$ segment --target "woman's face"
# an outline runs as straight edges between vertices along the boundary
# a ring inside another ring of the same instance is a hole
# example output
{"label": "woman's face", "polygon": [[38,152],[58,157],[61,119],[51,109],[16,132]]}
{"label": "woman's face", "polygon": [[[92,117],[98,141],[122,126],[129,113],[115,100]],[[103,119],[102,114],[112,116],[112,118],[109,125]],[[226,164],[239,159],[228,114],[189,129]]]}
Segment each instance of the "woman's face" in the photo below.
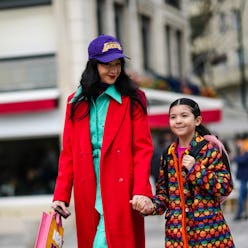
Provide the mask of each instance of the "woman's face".
{"label": "woman's face", "polygon": [[186,105],[175,105],[177,106],[173,106],[170,110],[169,117],[169,123],[171,130],[176,136],[185,138],[190,137],[194,134],[196,126],[200,125],[201,121],[201,117],[199,115],[196,119],[195,117],[191,111],[190,107]]}
{"label": "woman's face", "polygon": [[109,84],[114,84],[119,76],[121,72],[121,62],[119,58],[108,63],[99,63],[98,62],[97,67],[101,82],[103,82]]}

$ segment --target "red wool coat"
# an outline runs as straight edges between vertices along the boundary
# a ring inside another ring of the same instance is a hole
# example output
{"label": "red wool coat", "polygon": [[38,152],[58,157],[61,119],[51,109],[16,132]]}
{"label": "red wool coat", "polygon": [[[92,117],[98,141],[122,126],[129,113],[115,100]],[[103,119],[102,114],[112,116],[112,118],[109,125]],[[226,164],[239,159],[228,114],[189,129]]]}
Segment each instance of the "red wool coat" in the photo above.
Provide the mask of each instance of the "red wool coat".
{"label": "red wool coat", "polygon": [[[149,182],[150,168],[150,162],[153,150],[152,141],[146,115],[142,113],[141,107],[136,105],[132,119],[130,112],[130,101],[128,97],[122,96],[122,105],[111,98],[105,124],[101,154],[100,169],[100,179],[106,236],[108,248],[145,248],[144,225],[144,217],[137,212],[133,210],[129,201],[133,195],[141,195],[152,196],[151,187]],[[74,199],[78,245],[79,248],[92,248],[94,238],[99,219],[98,213],[95,209],[96,185],[96,180],[94,170],[91,143],[89,121],[89,116],[82,119],[76,119],[73,121],[69,120],[70,104],[68,100],[65,122],[63,137],[63,145],[59,161],[59,167],[54,194],[54,200],[64,201],[68,206],[70,202],[72,187],[74,190]],[[76,112],[76,118],[81,116],[86,108],[86,103],[81,103]]]}

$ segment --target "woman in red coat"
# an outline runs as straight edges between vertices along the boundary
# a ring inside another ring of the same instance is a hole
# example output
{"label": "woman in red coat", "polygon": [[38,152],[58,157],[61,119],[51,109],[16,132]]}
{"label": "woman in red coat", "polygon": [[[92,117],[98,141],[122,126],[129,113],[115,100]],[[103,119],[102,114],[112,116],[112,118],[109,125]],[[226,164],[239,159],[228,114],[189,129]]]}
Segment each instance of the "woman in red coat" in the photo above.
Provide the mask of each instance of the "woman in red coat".
{"label": "woman in red coat", "polygon": [[78,244],[79,248],[145,248],[144,223],[144,217],[131,207],[138,201],[143,201],[152,196],[151,187],[149,180],[150,170],[150,162],[153,151],[152,141],[147,119],[146,100],[144,93],[135,86],[124,70],[125,58],[120,42],[114,37],[106,35],[101,35],[90,43],[88,48],[89,60],[82,75],[79,88],[68,99],[63,136],[63,145],[59,161],[59,166],[52,208],[59,206],[67,213],[70,202],[71,194],[73,187]]}

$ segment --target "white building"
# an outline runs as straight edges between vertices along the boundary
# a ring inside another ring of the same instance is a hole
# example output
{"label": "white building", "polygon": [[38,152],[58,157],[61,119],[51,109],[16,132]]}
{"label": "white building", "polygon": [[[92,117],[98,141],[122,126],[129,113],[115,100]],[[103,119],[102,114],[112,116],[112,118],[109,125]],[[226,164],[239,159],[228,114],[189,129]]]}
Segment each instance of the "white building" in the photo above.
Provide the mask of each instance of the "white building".
{"label": "white building", "polygon": [[[224,99],[225,103],[223,111],[224,120],[220,123],[209,126],[218,132],[226,136],[232,137],[238,133],[248,132],[248,44],[248,27],[246,24],[248,20],[248,4],[246,0],[226,1],[213,0],[207,2],[211,3],[208,10],[211,17],[204,33],[192,43],[191,50],[198,55],[198,65],[195,63],[196,68],[201,62],[204,66],[203,77],[208,84],[216,89],[219,95]],[[208,1],[194,0],[190,0],[190,5],[189,12],[191,17],[202,15],[203,4]],[[205,4],[205,10],[207,8]]]}
{"label": "white building", "polygon": [[[152,71],[161,74],[184,78],[190,69],[190,61],[188,40],[189,32],[187,20],[187,1],[170,0],[40,0],[5,0],[0,2],[0,27],[1,33],[0,48],[0,167],[2,172],[0,178],[0,195],[37,194],[51,192],[53,179],[40,175],[40,168],[45,168],[48,163],[55,164],[60,146],[60,136],[63,126],[64,110],[66,97],[77,87],[83,69],[87,60],[87,47],[90,40],[99,34],[104,33],[116,36],[122,41],[126,53],[131,59],[127,65],[129,69],[143,75]],[[43,184],[48,185],[45,190]]]}

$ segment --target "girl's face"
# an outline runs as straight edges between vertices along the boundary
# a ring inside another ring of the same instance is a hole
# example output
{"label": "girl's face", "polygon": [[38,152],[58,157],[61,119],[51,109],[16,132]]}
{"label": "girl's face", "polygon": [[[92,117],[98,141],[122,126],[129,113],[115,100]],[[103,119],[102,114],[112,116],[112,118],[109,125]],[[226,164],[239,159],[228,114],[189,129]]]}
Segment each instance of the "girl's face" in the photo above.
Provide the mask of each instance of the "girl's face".
{"label": "girl's face", "polygon": [[119,58],[108,63],[99,63],[98,62],[97,67],[101,82],[103,82],[111,85],[115,83],[121,72],[121,62]]}
{"label": "girl's face", "polygon": [[199,125],[200,125],[202,119],[199,115],[196,119],[195,117],[191,111],[190,107],[186,105],[175,105],[177,106],[173,106],[170,110],[169,117],[169,123],[171,130],[174,134],[180,138],[182,138],[187,139],[187,138],[191,139],[193,136],[195,131],[195,127]]}

